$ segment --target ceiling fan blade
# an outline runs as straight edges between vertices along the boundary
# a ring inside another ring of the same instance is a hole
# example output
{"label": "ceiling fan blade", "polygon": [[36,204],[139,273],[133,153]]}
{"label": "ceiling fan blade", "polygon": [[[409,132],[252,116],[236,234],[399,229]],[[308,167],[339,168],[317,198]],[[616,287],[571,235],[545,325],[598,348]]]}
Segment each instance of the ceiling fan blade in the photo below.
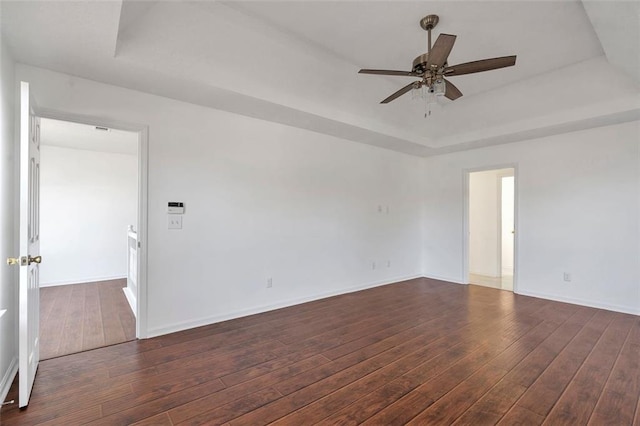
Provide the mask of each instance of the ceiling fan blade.
{"label": "ceiling fan blade", "polygon": [[385,104],[390,102],[408,92],[414,88],[415,84],[420,82],[412,82],[402,88],[380,102],[381,104]]}
{"label": "ceiling fan blade", "polygon": [[508,56],[474,61],[456,65],[446,67],[444,70],[444,75],[449,76],[455,76],[486,71],[512,66],[516,64],[516,55]]}
{"label": "ceiling fan blade", "polygon": [[411,71],[405,71],[387,70],[365,69],[361,69],[358,73],[365,74],[385,75],[396,76],[407,76],[412,77],[419,76],[418,74]]}
{"label": "ceiling fan blade", "polygon": [[455,100],[462,96],[463,96],[462,92],[453,84],[449,81],[445,79],[445,97],[446,97],[451,100]]}
{"label": "ceiling fan blade", "polygon": [[445,63],[452,49],[456,39],[456,35],[444,34],[440,34],[434,44],[430,51],[427,64],[427,68],[430,69],[434,66],[438,69],[442,67]]}

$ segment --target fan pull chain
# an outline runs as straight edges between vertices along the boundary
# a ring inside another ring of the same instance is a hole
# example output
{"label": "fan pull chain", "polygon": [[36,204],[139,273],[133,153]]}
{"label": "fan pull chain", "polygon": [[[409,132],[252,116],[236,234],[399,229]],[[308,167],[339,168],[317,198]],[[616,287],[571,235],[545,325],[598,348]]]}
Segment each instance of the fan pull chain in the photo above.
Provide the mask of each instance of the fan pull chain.
{"label": "fan pull chain", "polygon": [[[424,117],[425,119],[431,116],[431,108],[429,96],[428,92],[427,90],[427,94],[425,98],[425,113]],[[428,49],[427,50],[428,57],[431,53],[431,47],[432,43],[431,34],[431,28],[429,27],[427,31],[428,36],[427,45]]]}
{"label": "fan pull chain", "polygon": [[431,104],[429,101],[429,97],[425,98],[425,113],[424,117],[425,119],[431,116]]}

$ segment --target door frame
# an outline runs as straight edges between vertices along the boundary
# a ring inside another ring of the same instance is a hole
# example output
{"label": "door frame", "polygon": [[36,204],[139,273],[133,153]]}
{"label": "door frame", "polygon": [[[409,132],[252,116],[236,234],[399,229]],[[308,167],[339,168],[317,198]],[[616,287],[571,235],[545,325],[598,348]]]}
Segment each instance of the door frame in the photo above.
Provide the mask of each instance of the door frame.
{"label": "door frame", "polygon": [[[498,180],[497,184],[498,188],[498,240],[498,268],[501,278],[503,275],[503,270],[502,254],[503,256],[502,231],[503,217],[502,213],[503,189],[503,178],[508,177],[514,177],[514,221],[515,219],[515,170],[514,173],[501,173],[497,175]],[[513,251],[515,251],[515,228],[514,231],[514,246]]]}
{"label": "door frame", "polygon": [[[470,240],[469,236],[470,228],[469,200],[470,194],[470,173],[511,168],[515,171],[513,172],[514,180],[514,229],[513,278],[513,292],[518,294],[519,255],[518,257],[518,234],[519,222],[518,218],[519,192],[518,163],[503,163],[494,165],[472,168],[467,168],[462,170],[463,190],[463,208],[462,259],[462,283],[469,285],[469,270]],[[500,252],[501,254],[501,242],[499,242]],[[501,257],[499,263],[501,268]]]}
{"label": "door frame", "polygon": [[75,114],[56,110],[40,108],[38,112],[38,117],[94,126],[110,128],[138,133],[138,215],[137,219],[138,247],[136,310],[136,338],[141,339],[148,337],[148,308],[147,301],[148,289],[147,284],[148,268],[148,157],[149,141],[148,137],[149,131],[147,125],[117,121],[105,118]]}

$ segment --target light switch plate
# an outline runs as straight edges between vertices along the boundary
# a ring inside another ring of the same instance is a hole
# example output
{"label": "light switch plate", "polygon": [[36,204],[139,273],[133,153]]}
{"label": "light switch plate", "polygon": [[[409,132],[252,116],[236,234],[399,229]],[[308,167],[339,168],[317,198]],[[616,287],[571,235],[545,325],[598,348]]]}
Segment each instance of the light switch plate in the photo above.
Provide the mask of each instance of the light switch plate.
{"label": "light switch plate", "polygon": [[182,229],[182,223],[183,215],[169,214],[168,217],[168,229]]}

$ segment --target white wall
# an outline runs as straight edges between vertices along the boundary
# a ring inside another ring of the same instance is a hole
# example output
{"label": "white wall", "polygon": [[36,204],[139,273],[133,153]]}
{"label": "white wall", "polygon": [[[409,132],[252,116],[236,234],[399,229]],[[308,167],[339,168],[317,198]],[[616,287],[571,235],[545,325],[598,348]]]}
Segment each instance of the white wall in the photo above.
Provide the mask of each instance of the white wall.
{"label": "white wall", "polygon": [[498,182],[498,171],[494,169],[489,171],[476,172],[469,174],[469,273],[493,277],[500,277],[499,246],[499,218],[498,209],[499,205]]}
{"label": "white wall", "polygon": [[[640,314],[640,208],[639,149],[640,122],[632,122],[535,140],[428,158],[425,162],[426,171],[424,263],[426,275],[439,277],[458,282],[463,282],[463,170],[512,163],[516,163],[518,232],[516,236],[516,289],[518,293],[561,300]],[[572,274],[572,282],[563,282],[563,271]]]}
{"label": "white wall", "polygon": [[41,265],[40,286],[90,282],[127,277],[127,227],[137,223],[137,157],[133,155],[85,150],[43,145],[41,152],[41,254],[44,260]]}
{"label": "white wall", "polygon": [[[78,114],[149,125],[148,330],[152,335],[378,284],[421,275],[421,197],[420,184],[422,159],[303,130],[219,111],[30,67],[17,65],[17,78],[28,80],[41,107]],[[182,231],[167,230],[167,201],[184,201],[186,209]],[[273,288],[265,288],[268,277],[273,277]]]}
{"label": "white wall", "polygon": [[4,43],[0,42],[0,181],[0,312],[5,311],[0,318],[0,402],[4,401],[17,367],[16,361],[17,345],[15,329],[17,324],[16,317],[16,280],[15,267],[8,267],[4,261],[7,257],[13,257],[17,256],[14,237],[15,201],[14,187],[15,169],[14,165],[16,161],[14,131],[15,107],[14,62]]}

